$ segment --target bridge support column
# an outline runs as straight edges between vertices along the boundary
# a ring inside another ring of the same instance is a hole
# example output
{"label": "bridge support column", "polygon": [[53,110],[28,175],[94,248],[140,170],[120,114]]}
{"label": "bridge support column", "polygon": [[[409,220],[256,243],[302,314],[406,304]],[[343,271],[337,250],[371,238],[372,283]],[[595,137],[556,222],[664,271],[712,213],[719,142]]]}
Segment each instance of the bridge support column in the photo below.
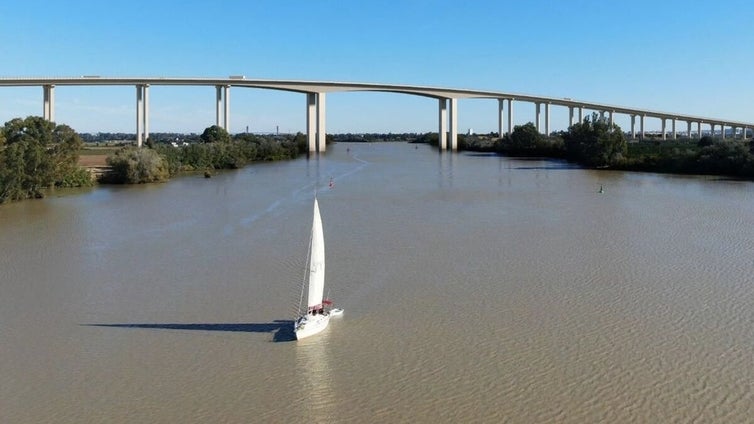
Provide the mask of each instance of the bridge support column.
{"label": "bridge support column", "polygon": [[449,113],[450,113],[449,120],[449,126],[450,138],[449,142],[450,146],[450,150],[457,151],[458,129],[458,107],[456,98],[451,98],[449,104],[450,102]]}
{"label": "bridge support column", "polygon": [[743,129],[742,139],[745,140],[747,139],[748,127],[744,126]]}
{"label": "bridge support column", "polygon": [[508,99],[508,130],[507,132],[509,135],[512,134],[514,125],[513,124],[513,99],[511,98],[512,99]]}
{"label": "bridge support column", "polygon": [[306,93],[306,135],[309,153],[326,151],[326,93]]}
{"label": "bridge support column", "polygon": [[578,117],[579,123],[583,123],[583,106],[578,108]]}
{"label": "bridge support column", "polygon": [[317,104],[316,108],[317,114],[317,142],[318,152],[324,153],[326,150],[326,93],[322,92],[317,94]]}
{"label": "bridge support column", "polygon": [[498,99],[498,130],[499,138],[503,138],[504,132],[504,107],[505,99]]}
{"label": "bridge support column", "polygon": [[438,122],[439,126],[438,131],[438,147],[441,152],[447,149],[447,98],[439,98],[438,101]]}
{"label": "bridge support column", "polygon": [[227,84],[224,88],[224,97],[223,101],[224,109],[224,122],[223,127],[226,131],[226,132],[230,133],[230,90],[231,86]]}
{"label": "bridge support column", "polygon": [[143,117],[142,117],[144,125],[144,134],[143,138],[145,142],[149,140],[149,84],[142,85],[143,95]]}
{"label": "bridge support column", "polygon": [[310,153],[317,151],[316,144],[316,93],[306,93],[307,100],[306,105],[306,132],[308,148]]}
{"label": "bridge support column", "polygon": [[142,143],[143,117],[143,89],[142,85],[136,85],[136,141],[137,147],[142,147]]}
{"label": "bridge support column", "polygon": [[721,123],[721,135],[722,139],[725,139],[726,137],[725,128],[725,124],[723,123]]}
{"label": "bridge support column", "polygon": [[148,140],[149,136],[149,84],[138,84],[136,87],[136,141],[137,147],[142,147],[143,143]]}
{"label": "bridge support column", "polygon": [[550,104],[549,102],[545,104],[545,135],[548,136],[550,135]]}
{"label": "bridge support column", "polygon": [[675,140],[677,139],[676,122],[676,118],[672,118],[671,125],[672,123],[672,139]]}
{"label": "bridge support column", "polygon": [[689,119],[687,122],[687,136],[690,140],[691,137],[692,129],[692,123]]}
{"label": "bridge support column", "polygon": [[574,109],[573,105],[568,107],[569,111],[569,127],[573,125],[574,123]]}
{"label": "bridge support column", "polygon": [[662,140],[666,140],[666,118],[662,117],[661,120],[661,122]]}
{"label": "bridge support column", "polygon": [[541,103],[535,103],[535,127],[538,133],[541,133],[540,127],[541,119]]}
{"label": "bridge support column", "polygon": [[635,139],[636,137],[636,131],[635,127],[636,115],[632,114],[631,117],[631,135],[632,139]]}
{"label": "bridge support column", "polygon": [[55,120],[54,92],[55,85],[43,85],[43,118],[48,121],[54,122]]}
{"label": "bridge support column", "polygon": [[223,87],[218,85],[216,88],[216,126],[222,127],[223,123],[222,116],[223,106],[222,97]]}
{"label": "bridge support column", "polygon": [[697,139],[701,139],[702,137],[702,121],[698,121],[700,122],[697,122]]}
{"label": "bridge support column", "polygon": [[642,114],[640,117],[640,131],[641,139],[643,140],[645,137],[645,119],[646,115]]}

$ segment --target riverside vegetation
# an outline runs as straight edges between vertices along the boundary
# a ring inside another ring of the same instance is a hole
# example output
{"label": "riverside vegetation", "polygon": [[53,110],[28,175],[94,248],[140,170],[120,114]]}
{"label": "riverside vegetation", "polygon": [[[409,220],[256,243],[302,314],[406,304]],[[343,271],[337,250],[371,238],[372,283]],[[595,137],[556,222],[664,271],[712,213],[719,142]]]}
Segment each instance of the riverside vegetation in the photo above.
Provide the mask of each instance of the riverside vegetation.
{"label": "riverside vegetation", "polygon": [[[306,138],[302,133],[280,137],[239,134],[231,136],[221,127],[211,125],[199,138],[199,142],[180,146],[146,141],[147,148],[124,147],[107,156],[108,169],[99,178],[99,182],[115,184],[134,184],[165,181],[180,172],[203,171],[208,177],[213,170],[238,168],[253,162],[291,159],[307,151]],[[31,116],[24,119],[16,118],[9,121],[0,129],[0,203],[31,198],[42,198],[47,190],[59,187],[82,187],[93,186],[98,182],[89,170],[78,165],[79,153],[83,147],[83,139],[68,125],[57,125],[40,117]]]}
{"label": "riverside vegetation", "polygon": [[127,147],[106,158],[110,169],[102,176],[101,181],[105,183],[134,184],[165,181],[171,177],[182,172],[203,171],[208,177],[213,170],[228,169],[236,169],[257,161],[268,161],[292,159],[307,151],[306,137],[300,133],[282,138],[258,136],[244,133],[231,136],[222,128],[216,125],[207,128],[200,137],[200,142],[179,146],[161,143],[157,144],[148,140],[146,144],[147,148]]}
{"label": "riverside vegetation", "polygon": [[[615,124],[611,125],[605,117],[593,114],[582,122],[574,124],[565,131],[554,133],[548,136],[539,133],[533,123],[515,126],[512,133],[501,138],[483,137],[459,137],[459,148],[464,150],[496,152],[503,155],[521,157],[545,157],[565,159],[590,168],[606,168],[622,170],[667,173],[732,176],[737,178],[754,179],[754,140],[724,139],[705,136],[698,140],[692,139],[667,140],[647,139],[629,143],[623,131]],[[427,137],[437,145],[437,135]]]}
{"label": "riverside vegetation", "polygon": [[77,166],[78,154],[83,142],[76,132],[66,125],[57,125],[42,118],[32,116],[25,119],[17,118],[7,121],[0,131],[0,203],[23,199],[44,197],[44,190],[57,187],[71,187],[90,186],[94,184],[89,170]]}

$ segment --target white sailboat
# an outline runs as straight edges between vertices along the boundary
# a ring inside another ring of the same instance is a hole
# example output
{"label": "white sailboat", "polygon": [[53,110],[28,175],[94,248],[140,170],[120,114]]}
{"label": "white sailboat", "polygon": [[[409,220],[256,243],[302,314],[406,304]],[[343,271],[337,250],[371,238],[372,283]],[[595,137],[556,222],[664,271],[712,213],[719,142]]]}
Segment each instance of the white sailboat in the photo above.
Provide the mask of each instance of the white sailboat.
{"label": "white sailboat", "polygon": [[[307,308],[294,323],[294,333],[297,340],[319,333],[327,327],[332,312],[339,314],[343,311],[339,309],[331,309],[332,301],[323,297],[325,280],[325,249],[322,223],[318,203],[315,196],[309,258],[309,269],[307,303]],[[303,286],[302,288],[302,300],[303,298]]]}

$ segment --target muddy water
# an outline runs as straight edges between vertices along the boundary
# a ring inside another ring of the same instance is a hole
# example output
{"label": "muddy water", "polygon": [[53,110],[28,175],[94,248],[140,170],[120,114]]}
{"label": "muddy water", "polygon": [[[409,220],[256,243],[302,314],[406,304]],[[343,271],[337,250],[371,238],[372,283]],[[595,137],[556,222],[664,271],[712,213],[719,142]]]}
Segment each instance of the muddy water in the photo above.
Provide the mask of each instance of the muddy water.
{"label": "muddy water", "polygon": [[[472,154],[440,155],[425,146],[401,144],[342,144],[331,147],[324,158],[257,165],[211,178],[185,177],[160,185],[107,188],[0,206],[0,422],[526,422],[747,422],[753,414],[754,354],[754,184],[719,179],[585,171],[556,162],[519,160]],[[299,342],[286,341],[300,299],[314,190],[318,190],[327,246],[327,291],[347,311],[320,336]]]}

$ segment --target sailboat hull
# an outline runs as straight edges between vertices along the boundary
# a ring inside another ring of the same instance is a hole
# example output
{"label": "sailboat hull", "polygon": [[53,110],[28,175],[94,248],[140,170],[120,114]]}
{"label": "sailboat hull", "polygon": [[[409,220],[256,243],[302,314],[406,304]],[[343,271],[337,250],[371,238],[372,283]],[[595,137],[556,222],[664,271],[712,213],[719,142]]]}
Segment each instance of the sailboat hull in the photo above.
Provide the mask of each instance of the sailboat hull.
{"label": "sailboat hull", "polygon": [[297,340],[299,340],[316,334],[324,330],[327,326],[329,322],[330,316],[329,314],[324,314],[320,315],[309,315],[303,316],[296,321],[294,325],[294,333]]}

